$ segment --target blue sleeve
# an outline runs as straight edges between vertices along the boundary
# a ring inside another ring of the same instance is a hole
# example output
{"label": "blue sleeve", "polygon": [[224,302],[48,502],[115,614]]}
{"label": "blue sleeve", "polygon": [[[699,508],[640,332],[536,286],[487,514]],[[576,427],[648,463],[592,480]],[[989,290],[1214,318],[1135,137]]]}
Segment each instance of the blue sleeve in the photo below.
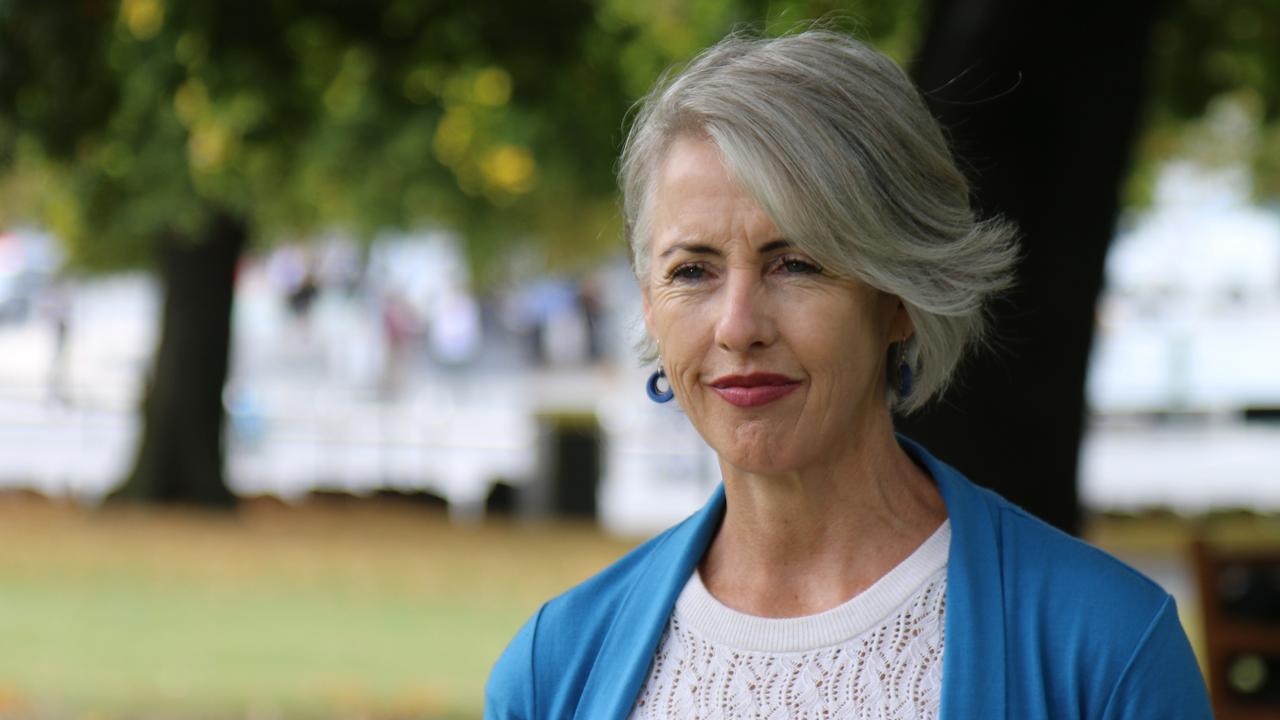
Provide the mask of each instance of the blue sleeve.
{"label": "blue sleeve", "polygon": [[1105,720],[1132,720],[1151,718],[1166,720],[1212,720],[1212,713],[1204,681],[1189,643],[1179,620],[1173,598],[1169,596],[1148,627],[1111,695],[1103,714]]}
{"label": "blue sleeve", "polygon": [[493,667],[486,684],[484,708],[484,720],[534,720],[536,713],[533,645],[539,618],[542,611],[541,608],[517,633]]}

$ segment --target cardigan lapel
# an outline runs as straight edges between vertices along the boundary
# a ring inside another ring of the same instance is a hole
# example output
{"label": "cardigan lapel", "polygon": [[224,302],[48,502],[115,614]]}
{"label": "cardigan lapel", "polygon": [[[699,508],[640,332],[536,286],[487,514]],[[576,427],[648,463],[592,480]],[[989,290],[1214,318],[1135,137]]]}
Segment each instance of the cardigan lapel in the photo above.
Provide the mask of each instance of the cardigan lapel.
{"label": "cardigan lapel", "polygon": [[702,509],[671,531],[651,555],[645,567],[630,589],[600,647],[596,661],[586,681],[574,717],[593,720],[612,718],[624,720],[630,712],[677,599],[710,543],[723,517],[725,506],[724,490],[721,484]]}
{"label": "cardigan lapel", "polygon": [[898,434],[899,444],[931,473],[939,487],[951,521],[952,537],[948,562],[945,623],[945,643],[942,679],[941,720],[956,720],[964,718],[1006,718],[1006,675],[1004,606],[999,531],[992,504],[984,498],[981,491],[956,470],[935,458],[914,441]]}

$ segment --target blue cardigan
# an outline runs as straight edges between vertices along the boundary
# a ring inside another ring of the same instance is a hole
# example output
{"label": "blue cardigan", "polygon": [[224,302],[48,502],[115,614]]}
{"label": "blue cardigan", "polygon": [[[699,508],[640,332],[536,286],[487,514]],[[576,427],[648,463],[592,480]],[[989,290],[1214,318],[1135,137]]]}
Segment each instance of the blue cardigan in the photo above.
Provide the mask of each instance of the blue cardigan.
{"label": "blue cardigan", "polygon": [[[910,440],[899,436],[900,445],[933,475],[946,505],[952,530],[947,586],[941,719],[1044,718],[1212,718],[1205,687],[1170,596],[1157,585],[1105,553],[1052,528],[986,489],[979,488]],[[624,719],[631,710],[677,598],[714,536],[726,508],[722,486],[700,512],[637,548],[594,577],[545,604],[518,632],[493,669],[486,690],[486,720]]]}

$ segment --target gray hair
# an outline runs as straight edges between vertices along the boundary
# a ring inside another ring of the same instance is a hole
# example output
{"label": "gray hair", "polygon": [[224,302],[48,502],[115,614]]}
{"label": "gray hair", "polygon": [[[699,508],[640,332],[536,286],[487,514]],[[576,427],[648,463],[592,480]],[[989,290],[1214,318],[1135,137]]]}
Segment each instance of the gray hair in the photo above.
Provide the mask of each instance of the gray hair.
{"label": "gray hair", "polygon": [[[1014,227],[999,219],[978,221],[970,205],[968,184],[956,165],[942,131],[908,77],[892,60],[848,36],[825,30],[811,30],[781,38],[759,39],[734,33],[702,53],[679,73],[665,75],[642,101],[618,163],[626,232],[637,279],[648,281],[650,232],[648,215],[655,175],[672,140],[684,133],[699,133],[716,145],[727,168],[791,242],[833,272],[854,278],[903,300],[915,329],[904,351],[914,377],[912,392],[903,397],[890,387],[890,408],[901,413],[913,412],[944,390],[965,351],[985,337],[987,300],[1011,285],[1011,270],[1017,255]],[[652,360],[657,349],[649,342],[646,354]]]}

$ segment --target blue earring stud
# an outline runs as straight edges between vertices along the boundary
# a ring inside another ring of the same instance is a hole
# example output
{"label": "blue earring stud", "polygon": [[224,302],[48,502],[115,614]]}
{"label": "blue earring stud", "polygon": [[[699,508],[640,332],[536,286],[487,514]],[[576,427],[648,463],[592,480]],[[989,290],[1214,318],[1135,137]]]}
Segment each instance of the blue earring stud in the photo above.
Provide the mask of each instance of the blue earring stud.
{"label": "blue earring stud", "polygon": [[659,388],[659,381],[666,379],[665,371],[661,367],[650,375],[646,386],[646,390],[649,398],[656,403],[664,403],[668,402],[674,398],[674,393],[669,384],[665,390]]}

